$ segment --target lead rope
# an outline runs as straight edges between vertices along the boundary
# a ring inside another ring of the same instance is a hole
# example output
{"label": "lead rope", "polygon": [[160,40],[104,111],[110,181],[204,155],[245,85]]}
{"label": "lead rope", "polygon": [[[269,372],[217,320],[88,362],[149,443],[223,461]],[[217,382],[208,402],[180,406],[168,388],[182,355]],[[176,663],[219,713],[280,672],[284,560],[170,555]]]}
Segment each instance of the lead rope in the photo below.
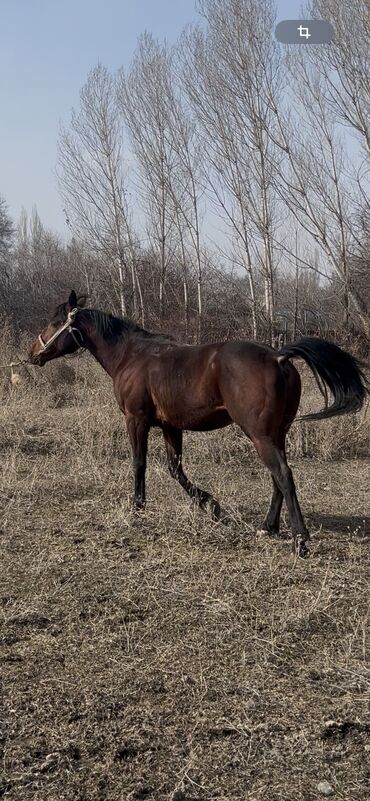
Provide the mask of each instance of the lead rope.
{"label": "lead rope", "polygon": [[17,366],[26,364],[30,364],[29,360],[27,359],[23,359],[25,360],[13,361],[11,362],[6,364],[0,365],[0,369],[8,369],[10,368],[12,372],[12,368]]}
{"label": "lead rope", "polygon": [[14,371],[14,367],[30,364],[30,361],[27,359],[17,361],[13,361],[8,364],[4,364],[0,365],[0,370],[5,369],[10,369],[10,381],[13,386],[19,383],[21,379],[20,374]]}

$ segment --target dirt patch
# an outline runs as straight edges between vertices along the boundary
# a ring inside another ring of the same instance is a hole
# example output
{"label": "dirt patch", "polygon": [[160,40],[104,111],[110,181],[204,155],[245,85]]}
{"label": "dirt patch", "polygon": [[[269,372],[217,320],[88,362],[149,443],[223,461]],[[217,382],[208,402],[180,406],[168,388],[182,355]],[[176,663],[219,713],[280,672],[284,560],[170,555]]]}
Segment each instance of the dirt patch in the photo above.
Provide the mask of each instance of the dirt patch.
{"label": "dirt patch", "polygon": [[[365,801],[370,774],[368,709],[370,677],[367,668],[366,640],[369,616],[369,459],[352,459],[327,462],[296,458],[293,469],[302,506],[313,535],[311,559],[304,563],[291,557],[286,515],[281,538],[257,537],[254,532],[265,511],[271,490],[269,477],[246,443],[235,431],[185,436],[184,460],[189,476],[216,495],[231,517],[228,527],[216,524],[191,504],[165,470],[160,433],[152,435],[149,458],[147,511],[136,517],[130,510],[132,483],[128,447],[114,406],[82,407],[77,405],[46,411],[44,429],[26,422],[28,413],[4,411],[1,498],[2,580],[1,584],[2,770],[0,797],[15,801],[247,801],[318,801],[317,784],[326,780],[334,789],[334,798]],[[33,436],[40,447],[27,447]]]}

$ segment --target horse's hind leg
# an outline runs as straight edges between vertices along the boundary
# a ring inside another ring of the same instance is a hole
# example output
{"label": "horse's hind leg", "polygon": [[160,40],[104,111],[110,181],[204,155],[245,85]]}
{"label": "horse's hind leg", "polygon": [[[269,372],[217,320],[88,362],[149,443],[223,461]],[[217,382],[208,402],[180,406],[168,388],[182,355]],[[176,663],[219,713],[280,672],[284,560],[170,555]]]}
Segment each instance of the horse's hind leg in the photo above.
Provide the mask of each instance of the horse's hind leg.
{"label": "horse's hind leg", "polygon": [[226,516],[223,512],[217,500],[209,493],[198,487],[189,480],[184,472],[182,465],[182,430],[173,428],[166,427],[163,431],[167,454],[168,466],[171,476],[179,482],[181,486],[191,498],[195,500],[203,510],[209,509],[213,519],[227,522]]}
{"label": "horse's hind leg", "polygon": [[[309,534],[305,525],[297,498],[292,472],[287,463],[285,453],[270,438],[264,437],[259,439],[253,438],[255,446],[262,460],[269,469],[276,484],[283,496],[286,502],[291,523],[293,538],[294,538],[293,549],[294,553],[301,557],[306,557],[309,553],[308,547],[309,539]],[[275,497],[277,503],[278,498],[277,493]]]}
{"label": "horse's hind leg", "polygon": [[[278,534],[280,529],[280,515],[284,496],[273,475],[272,474],[273,491],[268,512],[259,530],[268,534]],[[284,431],[279,438],[279,447],[282,455],[286,460],[285,447],[285,439],[286,435]]]}
{"label": "horse's hind leg", "polygon": [[284,496],[277,483],[274,477],[272,475],[273,491],[269,509],[263,522],[259,528],[259,532],[270,534],[278,534],[280,527],[280,515]]}

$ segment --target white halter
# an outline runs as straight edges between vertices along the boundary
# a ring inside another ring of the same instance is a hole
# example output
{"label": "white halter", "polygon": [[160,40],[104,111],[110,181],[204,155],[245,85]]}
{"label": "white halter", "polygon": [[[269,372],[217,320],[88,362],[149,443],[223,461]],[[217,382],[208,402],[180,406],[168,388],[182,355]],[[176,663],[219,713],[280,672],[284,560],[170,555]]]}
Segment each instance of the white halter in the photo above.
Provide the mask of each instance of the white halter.
{"label": "white halter", "polygon": [[52,337],[45,343],[40,333],[38,339],[43,351],[44,351],[66,330],[71,333],[76,343],[80,348],[82,344],[78,342],[73,332],[77,331],[81,338],[81,334],[80,331],[71,325],[75,318],[79,309],[74,307],[68,314],[66,322],[62,325],[60,329],[54,333]]}

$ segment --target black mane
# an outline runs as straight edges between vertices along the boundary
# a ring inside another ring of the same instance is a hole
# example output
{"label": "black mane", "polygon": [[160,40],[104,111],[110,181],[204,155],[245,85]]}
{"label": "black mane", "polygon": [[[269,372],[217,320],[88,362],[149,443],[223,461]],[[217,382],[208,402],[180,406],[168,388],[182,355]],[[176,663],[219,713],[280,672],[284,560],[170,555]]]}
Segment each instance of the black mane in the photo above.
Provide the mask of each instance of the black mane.
{"label": "black mane", "polygon": [[[154,341],[160,344],[170,344],[174,341],[170,336],[150,332],[125,317],[121,318],[97,309],[85,309],[81,308],[79,311],[79,318],[87,321],[92,322],[98,334],[103,337],[105,341],[113,344],[121,339],[133,334],[142,339],[147,340]],[[60,304],[55,310],[53,318],[53,323],[60,323],[65,322],[68,313],[66,308],[67,304]]]}
{"label": "black mane", "polygon": [[126,335],[133,333],[149,338],[151,334],[127,318],[120,318],[100,310],[92,309],[84,309],[78,314],[83,318],[93,323],[97,333],[101,336],[108,342],[114,343]]}

